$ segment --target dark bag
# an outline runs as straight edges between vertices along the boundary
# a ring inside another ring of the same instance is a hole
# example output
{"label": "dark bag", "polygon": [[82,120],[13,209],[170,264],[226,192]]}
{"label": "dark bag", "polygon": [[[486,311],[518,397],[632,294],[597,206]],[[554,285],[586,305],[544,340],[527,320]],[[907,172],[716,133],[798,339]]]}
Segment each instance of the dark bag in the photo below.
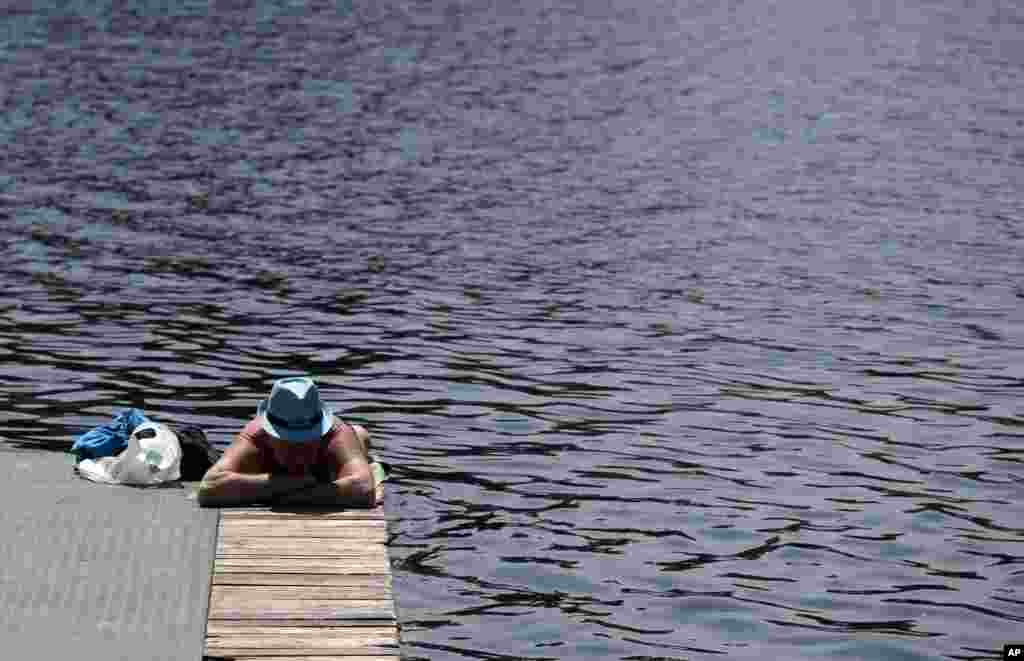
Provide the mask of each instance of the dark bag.
{"label": "dark bag", "polygon": [[196,425],[178,425],[167,423],[170,428],[177,434],[182,452],[180,472],[181,472],[181,481],[191,482],[201,480],[212,465],[221,458],[222,451],[214,447],[208,440],[204,431]]}

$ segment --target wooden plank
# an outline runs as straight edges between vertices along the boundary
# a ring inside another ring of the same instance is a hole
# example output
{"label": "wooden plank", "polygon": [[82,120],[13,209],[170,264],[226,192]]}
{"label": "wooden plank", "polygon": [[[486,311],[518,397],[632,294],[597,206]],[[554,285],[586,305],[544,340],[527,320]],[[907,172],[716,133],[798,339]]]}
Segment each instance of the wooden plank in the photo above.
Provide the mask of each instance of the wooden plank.
{"label": "wooden plank", "polygon": [[387,521],[365,519],[353,520],[317,520],[293,519],[277,521],[249,520],[239,520],[223,521],[221,525],[221,534],[225,537],[289,537],[312,538],[335,538],[384,542],[388,540]]}
{"label": "wooden plank", "polygon": [[343,575],[348,574],[383,573],[390,571],[390,561],[385,553],[371,555],[329,557],[305,556],[285,558],[243,554],[232,556],[215,557],[214,572],[269,573],[280,573],[287,574],[298,573]]}
{"label": "wooden plank", "polygon": [[241,647],[223,646],[211,647],[204,653],[204,657],[226,661],[237,661],[242,658],[256,660],[280,658],[283,654],[287,658],[297,658],[303,661],[320,661],[326,658],[335,658],[340,654],[341,658],[356,661],[366,658],[375,658],[380,655],[394,655],[398,654],[398,645],[392,646],[382,646],[364,647],[361,651],[355,652],[343,647],[324,650],[318,649],[307,653],[300,650],[288,648],[266,650]]}
{"label": "wooden plank", "polygon": [[251,523],[255,525],[262,524],[269,526],[279,526],[287,522],[306,521],[312,523],[333,523],[344,526],[356,526],[382,524],[386,525],[388,520],[377,517],[344,518],[328,517],[312,517],[305,515],[254,515],[247,517],[221,517],[221,522],[235,524]]}
{"label": "wooden plank", "polygon": [[350,586],[324,586],[314,590],[307,586],[279,585],[214,585],[211,589],[211,603],[252,603],[269,600],[281,602],[305,599],[310,601],[319,600],[378,600],[390,598],[390,591],[383,581],[373,584]]}
{"label": "wooden plank", "polygon": [[261,555],[286,554],[294,552],[295,555],[353,555],[378,554],[387,548],[382,542],[328,538],[236,537],[230,538],[220,537],[217,541],[217,551],[234,554]]}
{"label": "wooden plank", "polygon": [[387,541],[383,539],[377,540],[361,536],[343,536],[311,537],[299,535],[287,536],[263,535],[255,531],[248,533],[241,534],[236,531],[222,531],[218,537],[218,543],[233,546],[245,546],[257,549],[262,548],[268,548],[272,546],[282,547],[286,545],[329,548],[350,548],[354,549],[384,547]]}
{"label": "wooden plank", "polygon": [[360,608],[332,605],[304,606],[301,611],[297,605],[304,602],[292,602],[280,609],[257,610],[252,608],[240,609],[213,609],[209,611],[208,621],[249,621],[256,617],[261,621],[282,624],[299,624],[322,623],[326,625],[351,625],[363,621],[374,624],[382,624],[393,620],[395,616],[394,610],[390,608],[390,603],[366,606]]}
{"label": "wooden plank", "polygon": [[315,525],[319,524],[346,527],[386,528],[389,523],[386,519],[378,518],[337,518],[302,516],[294,516],[286,517],[275,515],[274,517],[264,516],[231,517],[224,519],[224,523],[232,525],[267,525],[273,527],[277,527],[285,525],[299,525],[304,524]]}
{"label": "wooden plank", "polygon": [[385,553],[386,547],[381,543],[356,540],[321,538],[239,537],[222,537],[218,538],[216,554],[244,554],[275,555],[279,556],[292,555],[374,555]]}
{"label": "wooden plank", "polygon": [[363,626],[298,624],[292,625],[279,623],[219,621],[215,621],[208,624],[207,633],[220,638],[227,636],[244,636],[250,638],[264,636],[275,638],[313,639],[323,637],[330,639],[343,637],[349,632],[358,637],[360,641],[376,644],[385,644],[393,639],[397,632],[397,624],[378,623],[372,626]]}
{"label": "wooden plank", "polygon": [[387,529],[388,521],[378,518],[311,518],[304,516],[297,516],[285,517],[277,519],[263,516],[253,516],[251,517],[237,517],[226,519],[222,518],[221,523],[229,527],[260,526],[265,526],[269,529],[277,529],[282,526],[307,524],[313,526],[319,524],[323,526],[337,526],[342,529],[373,528]]}
{"label": "wooden plank", "polygon": [[208,647],[204,654],[204,658],[219,659],[226,661],[236,661],[241,658],[255,659],[278,658],[285,654],[287,658],[298,658],[304,661],[319,661],[339,655],[346,659],[350,658],[357,661],[369,655],[371,659],[379,655],[398,655],[398,644],[389,646],[365,646],[356,651],[343,646],[329,646],[325,648],[317,648],[305,653],[304,648],[294,648],[286,647],[267,649],[226,645],[217,645]]}
{"label": "wooden plank", "polygon": [[377,576],[377,581],[372,583],[366,582],[360,585],[338,586],[328,586],[315,590],[310,590],[308,586],[298,585],[219,585],[212,588],[219,597],[234,599],[278,599],[282,600],[308,598],[335,600],[356,599],[377,599],[388,592],[389,588],[381,576]]}
{"label": "wooden plank", "polygon": [[354,540],[307,538],[258,538],[248,537],[226,538],[220,537],[217,543],[217,553],[257,555],[337,555],[341,556],[352,555],[371,555],[383,553],[386,547],[383,543]]}
{"label": "wooden plank", "polygon": [[[345,621],[329,620],[305,620],[292,622],[277,620],[246,619],[246,620],[220,619],[209,621],[212,623],[234,625],[240,627],[248,627],[247,631],[260,629],[277,628],[285,626],[307,629],[317,628],[322,629],[344,629],[367,628],[378,628],[389,625],[389,622],[380,620],[349,620]],[[244,635],[243,631],[227,635]],[[397,637],[398,626],[394,624]]]}
{"label": "wooden plank", "polygon": [[334,624],[341,625],[360,620],[368,620],[389,622],[394,619],[395,613],[390,599],[372,600],[338,600],[334,601],[305,599],[247,603],[226,606],[217,602],[211,596],[211,604],[208,613],[209,622],[217,620],[253,620],[304,623],[308,620],[313,621],[329,621]]}
{"label": "wooden plank", "polygon": [[215,572],[212,578],[212,586],[303,586],[307,588],[319,588],[334,587],[358,589],[377,589],[382,592],[391,593],[391,575],[383,572],[377,573],[317,574],[293,573]]}
{"label": "wooden plank", "polygon": [[[230,661],[400,661],[401,657],[398,655],[346,655],[342,656],[334,655],[326,656],[318,655],[314,657],[308,656],[260,656],[256,657],[250,656],[230,657]],[[217,657],[210,657],[211,660],[215,661]]]}
{"label": "wooden plank", "polygon": [[[329,567],[338,563],[369,563],[373,566],[382,566],[386,569],[389,565],[389,560],[386,553],[377,552],[361,554],[319,554],[313,553],[297,554],[284,554],[234,553],[220,554],[216,556],[215,562],[223,561],[225,565],[237,567],[242,563],[252,563],[252,572],[266,571],[268,567],[273,567],[269,571],[277,573],[282,570],[287,571],[286,567],[290,564],[297,563],[305,563],[304,566],[325,566]],[[380,573],[381,570],[361,570],[353,572],[338,572],[330,569],[326,571],[319,571],[311,570],[310,573]]]}
{"label": "wooden plank", "polygon": [[212,656],[251,656],[255,657],[341,654],[360,655],[395,654],[399,652],[396,626],[375,626],[329,627],[307,626],[254,626],[222,621],[212,621],[208,624],[206,654]]}
{"label": "wooden plank", "polygon": [[260,557],[373,557],[386,555],[386,545],[374,543],[353,544],[344,542],[331,544],[318,542],[312,543],[305,539],[281,538],[268,538],[264,540],[249,541],[245,540],[219,540],[216,550],[217,557],[243,556]]}
{"label": "wooden plank", "polygon": [[316,508],[283,512],[268,508],[222,509],[208,608],[206,656],[255,661],[400,661],[398,632],[391,589],[390,563],[387,551],[388,531],[382,508],[371,510],[325,510]]}
{"label": "wooden plank", "polygon": [[364,547],[387,544],[385,537],[372,532],[362,531],[355,531],[341,535],[328,535],[324,536],[299,534],[286,535],[282,534],[266,534],[261,530],[254,529],[246,532],[230,531],[222,531],[219,537],[218,542],[233,546],[244,544],[254,547],[264,547],[275,544],[281,545],[283,540],[289,540],[293,544],[310,547],[330,545],[339,546],[346,546],[358,549]]}

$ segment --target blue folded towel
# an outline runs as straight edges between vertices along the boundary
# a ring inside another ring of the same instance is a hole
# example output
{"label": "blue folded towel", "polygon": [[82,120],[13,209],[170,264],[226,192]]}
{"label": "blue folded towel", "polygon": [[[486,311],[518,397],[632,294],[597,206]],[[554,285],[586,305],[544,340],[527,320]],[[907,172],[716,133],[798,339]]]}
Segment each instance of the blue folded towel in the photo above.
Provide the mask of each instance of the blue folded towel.
{"label": "blue folded towel", "polygon": [[116,415],[111,423],[97,427],[77,437],[70,451],[77,456],[78,461],[116,455],[126,449],[129,437],[132,432],[138,425],[149,421],[139,409],[127,409]]}

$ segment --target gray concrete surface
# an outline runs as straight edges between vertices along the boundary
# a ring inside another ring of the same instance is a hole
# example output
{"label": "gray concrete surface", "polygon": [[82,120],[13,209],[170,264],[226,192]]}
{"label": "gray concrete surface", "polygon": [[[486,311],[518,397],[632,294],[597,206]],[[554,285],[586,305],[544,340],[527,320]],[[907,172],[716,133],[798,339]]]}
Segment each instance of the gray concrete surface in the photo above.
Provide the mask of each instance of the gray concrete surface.
{"label": "gray concrete surface", "polygon": [[219,510],[199,508],[187,484],[155,489],[93,483],[76,475],[72,455],[39,451],[2,450],[0,456],[0,655],[5,658],[41,661],[68,659],[83,661],[139,660],[198,661],[202,659],[210,580],[214,558]]}

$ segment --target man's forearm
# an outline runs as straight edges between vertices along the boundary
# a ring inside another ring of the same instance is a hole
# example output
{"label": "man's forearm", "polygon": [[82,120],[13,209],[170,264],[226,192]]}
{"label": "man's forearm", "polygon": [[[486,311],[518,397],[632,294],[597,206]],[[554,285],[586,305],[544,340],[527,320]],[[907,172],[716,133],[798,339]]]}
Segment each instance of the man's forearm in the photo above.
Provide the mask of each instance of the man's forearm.
{"label": "man's forearm", "polygon": [[311,487],[316,483],[313,476],[295,477],[267,474],[251,474],[230,472],[222,474],[208,482],[204,481],[200,486],[198,497],[199,504],[203,506],[211,506],[249,504],[269,504],[277,497]]}
{"label": "man's forearm", "polygon": [[375,503],[375,496],[373,488],[372,478],[360,476],[350,476],[328,483],[321,483],[311,487],[282,495],[274,498],[273,502],[277,504],[300,505],[312,505],[346,507],[373,507]]}

